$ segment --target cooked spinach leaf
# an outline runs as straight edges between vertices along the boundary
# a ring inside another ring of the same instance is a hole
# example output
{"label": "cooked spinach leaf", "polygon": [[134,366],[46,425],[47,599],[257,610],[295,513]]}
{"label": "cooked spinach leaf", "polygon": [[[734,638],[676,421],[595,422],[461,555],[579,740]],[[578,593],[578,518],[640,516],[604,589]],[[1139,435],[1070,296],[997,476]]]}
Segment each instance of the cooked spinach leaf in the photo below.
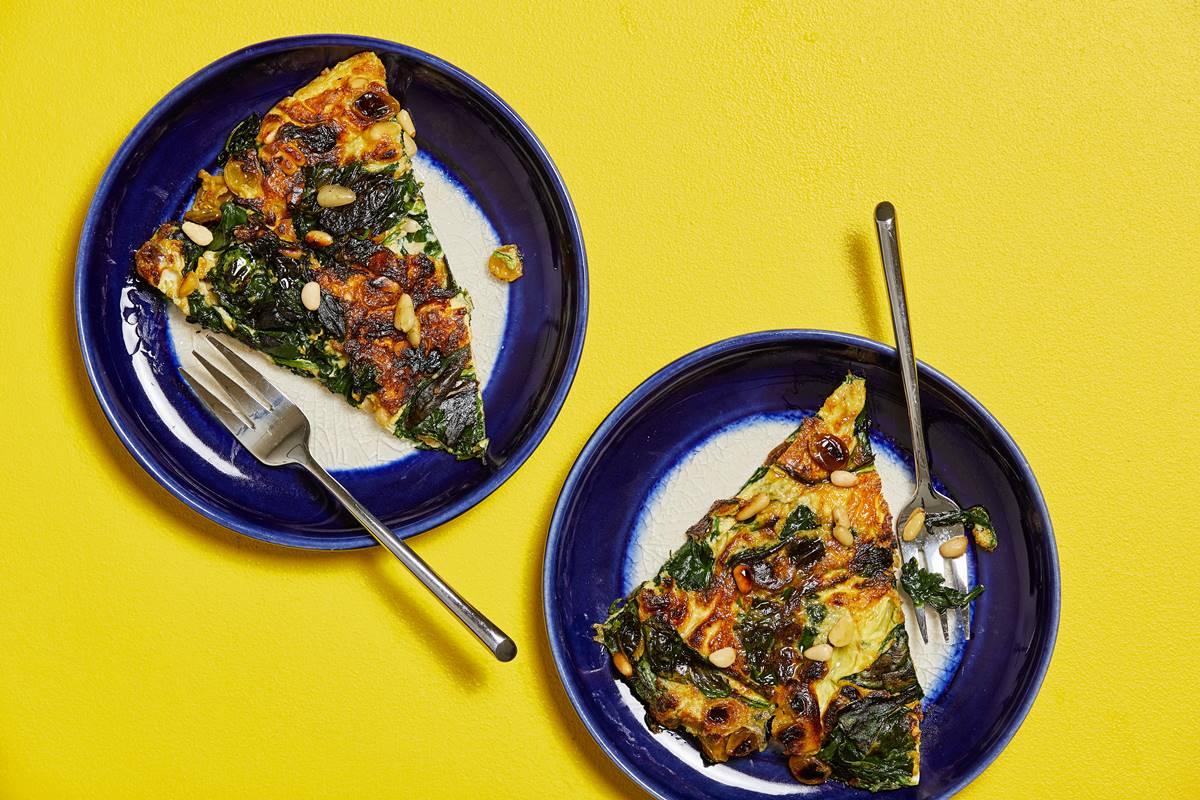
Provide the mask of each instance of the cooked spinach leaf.
{"label": "cooked spinach leaf", "polygon": [[848,566],[851,573],[857,574],[867,578],[871,578],[884,573],[892,573],[894,561],[893,550],[864,543],[858,546]]}
{"label": "cooked spinach leaf", "polygon": [[727,680],[721,675],[717,669],[706,663],[695,662],[689,667],[688,674],[691,682],[701,693],[710,698],[719,698],[731,696],[733,692]]}
{"label": "cooked spinach leaf", "polygon": [[765,476],[769,469],[769,465],[763,465],[758,468],[742,486],[739,492],[743,489],[759,480],[764,476]]}
{"label": "cooked spinach leaf", "polygon": [[208,245],[207,249],[215,251],[222,251],[234,241],[233,230],[239,226],[247,224],[249,220],[249,215],[246,209],[233,202],[227,202],[221,205],[221,215],[219,221],[210,228],[213,234],[213,241]]}
{"label": "cooked spinach leaf", "polygon": [[780,539],[789,539],[804,531],[816,530],[819,524],[816,514],[808,505],[800,504],[792,511],[786,519],[780,533]]}
{"label": "cooked spinach leaf", "polygon": [[931,527],[958,525],[971,526],[973,538],[978,546],[989,551],[994,550],[997,545],[996,532],[989,513],[983,506],[977,505],[958,512],[946,512],[929,514],[927,518],[927,525]]}
{"label": "cooked spinach leaf", "polygon": [[905,626],[901,624],[894,627],[884,642],[881,652],[874,662],[866,669],[846,677],[845,680],[865,689],[886,691],[901,697],[902,701],[906,702],[923,697],[923,691],[919,685],[912,660]]}
{"label": "cooked spinach leaf", "polygon": [[711,579],[714,562],[714,556],[710,546],[706,543],[689,538],[681,548],[674,553],[664,566],[664,571],[673,578],[677,585],[683,589],[695,591],[705,588]]}
{"label": "cooked spinach leaf", "polygon": [[463,347],[441,360],[432,375],[421,381],[414,389],[396,426],[395,435],[415,440],[419,446],[430,446],[429,442],[438,442],[460,459],[472,457],[484,436],[483,416],[477,381],[473,369],[468,365],[469,347]]}
{"label": "cooked spinach leaf", "polygon": [[650,617],[643,625],[643,635],[645,643],[645,659],[658,676],[672,676],[676,679],[691,683],[704,695],[711,698],[728,697],[733,693],[728,681],[698,652],[687,646],[674,627],[657,617]]}
{"label": "cooked spinach leaf", "polygon": [[[326,162],[304,167],[304,188],[298,201],[291,208],[297,236],[302,238],[309,230],[320,229],[338,238],[350,235],[360,238],[369,238],[385,233],[406,217],[422,224],[422,229],[411,236],[414,241],[422,240],[428,212],[419,196],[421,185],[410,170],[400,176],[395,175],[395,164],[376,171],[367,170],[359,161],[342,166]],[[326,208],[317,204],[317,194],[320,188],[329,184],[338,184],[355,192],[355,201],[340,207]]]}
{"label": "cooked spinach leaf", "polygon": [[900,583],[917,608],[928,605],[940,612],[944,612],[951,608],[964,608],[984,591],[984,586],[980,585],[965,593],[944,585],[944,577],[930,572],[919,566],[914,556],[902,565],[900,579]]}
{"label": "cooked spinach leaf", "polygon": [[636,600],[630,600],[618,609],[611,611],[608,619],[600,628],[603,643],[610,653],[622,652],[632,661],[637,650],[642,642],[642,631]]}
{"label": "cooked spinach leaf", "polygon": [[805,605],[806,623],[802,630],[800,642],[800,650],[806,649],[814,643],[819,631],[819,625],[825,619],[827,612],[826,607],[818,602],[810,602]]}
{"label": "cooked spinach leaf", "polygon": [[[742,565],[749,567],[752,580],[756,585],[769,590],[781,589],[795,578],[795,573],[806,570],[814,564],[824,555],[825,550],[824,543],[817,537],[804,537],[799,539],[784,539],[775,544],[743,549],[729,558],[727,564],[731,570]],[[774,556],[782,551],[792,563],[792,571],[777,575],[772,565]]]}
{"label": "cooked spinach leaf", "polygon": [[261,124],[261,116],[257,113],[252,113],[237,124],[232,130],[222,150],[218,156],[218,163],[224,163],[230,156],[243,153],[247,150],[256,148],[257,144],[256,140]]}
{"label": "cooked spinach leaf", "polygon": [[856,418],[853,431],[854,439],[854,446],[846,470],[859,471],[873,464],[874,456],[870,440],[870,419],[865,407]]}
{"label": "cooked spinach leaf", "polygon": [[764,598],[754,602],[735,625],[734,630],[741,642],[751,679],[762,685],[773,685],[778,683],[778,675],[772,663],[777,633],[784,625],[782,606]]}
{"label": "cooked spinach leaf", "polygon": [[911,731],[911,711],[899,697],[884,693],[870,693],[854,701],[840,711],[824,745],[817,756],[831,768],[833,778],[870,791],[884,791],[912,784],[914,740]]}

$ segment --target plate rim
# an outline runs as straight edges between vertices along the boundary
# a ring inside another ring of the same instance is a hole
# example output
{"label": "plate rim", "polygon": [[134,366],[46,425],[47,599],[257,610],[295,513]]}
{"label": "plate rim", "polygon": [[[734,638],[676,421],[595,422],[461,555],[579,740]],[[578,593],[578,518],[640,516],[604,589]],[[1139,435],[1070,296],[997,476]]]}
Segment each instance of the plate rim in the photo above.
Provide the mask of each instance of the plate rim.
{"label": "plate rim", "polygon": [[[582,473],[613,428],[624,419],[629,410],[663,385],[691,368],[729,352],[766,343],[831,344],[858,346],[886,356],[898,357],[894,347],[859,335],[821,329],[793,328],[767,330],[737,335],[705,345],[675,359],[657,370],[631,390],[603,419],[577,456],[561,488],[550,522],[543,559],[542,602],[543,621],[559,680],[577,716],[608,758],[642,789],[659,800],[679,800],[678,796],[660,794],[642,778],[637,770],[600,735],[579,694],[566,678],[561,630],[552,611],[552,560],[560,547],[567,499],[574,494]],[[1048,646],[1037,663],[1033,683],[1008,728],[985,751],[975,767],[959,776],[941,797],[953,796],[980,775],[1001,753],[1024,722],[1041,689],[1055,649],[1061,613],[1061,575],[1055,535],[1043,493],[1028,461],[1008,431],[976,398],[939,370],[918,359],[919,378],[940,384],[977,412],[1011,454],[1020,475],[1032,487],[1036,513],[1045,526],[1050,569]]]}
{"label": "plate rim", "polygon": [[409,538],[438,527],[477,505],[506,482],[536,450],[559,416],[576,376],[586,337],[589,302],[588,260],[580,221],[564,179],[541,141],[518,113],[494,91],[458,66],[427,52],[392,40],[351,34],[306,34],[259,41],[228,53],[191,74],[155,103],[128,133],[107,165],[89,203],[76,250],[73,294],[78,345],[91,387],[104,415],[126,449],[150,476],[186,505],[221,526],[248,537],[286,547],[310,550],[350,550],[378,545],[370,535],[321,536],[258,524],[221,510],[189,491],[164,464],[136,443],[102,387],[87,330],[92,310],[83,302],[86,253],[95,239],[98,220],[115,178],[146,131],[189,89],[212,75],[258,56],[303,47],[348,45],[370,50],[379,47],[399,53],[474,90],[497,113],[511,124],[549,180],[551,192],[563,208],[567,238],[578,259],[578,309],[564,366],[563,379],[551,396],[548,409],[525,442],[491,476],[453,502],[425,518],[395,530],[400,538]]}

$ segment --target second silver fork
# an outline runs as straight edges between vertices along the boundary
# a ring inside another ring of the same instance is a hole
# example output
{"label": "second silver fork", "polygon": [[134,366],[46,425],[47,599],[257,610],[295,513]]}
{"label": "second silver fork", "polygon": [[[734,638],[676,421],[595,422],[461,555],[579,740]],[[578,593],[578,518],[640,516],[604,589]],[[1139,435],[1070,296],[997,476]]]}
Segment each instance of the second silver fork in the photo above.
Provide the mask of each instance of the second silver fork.
{"label": "second silver fork", "polygon": [[[913,349],[899,249],[895,210],[890,202],[878,204],[875,213],[877,231],[886,280],[911,432],[915,485],[915,495],[894,517],[897,531],[901,531],[913,513],[920,508],[929,516],[948,512],[957,513],[960,509],[957,503],[933,489],[929,468],[920,403],[915,354]],[[924,556],[925,568],[934,573],[939,562],[951,587],[965,593],[964,581],[952,560],[943,559],[939,551],[940,545],[953,536],[962,534],[962,524],[927,528],[923,525],[917,537],[910,542],[897,535],[903,562],[915,559],[919,567]],[[970,609],[968,605],[958,610],[959,625],[964,639],[970,639],[971,631]],[[914,603],[916,621],[923,640],[928,642],[925,608]],[[944,640],[950,642],[949,625],[946,612],[938,612]]]}

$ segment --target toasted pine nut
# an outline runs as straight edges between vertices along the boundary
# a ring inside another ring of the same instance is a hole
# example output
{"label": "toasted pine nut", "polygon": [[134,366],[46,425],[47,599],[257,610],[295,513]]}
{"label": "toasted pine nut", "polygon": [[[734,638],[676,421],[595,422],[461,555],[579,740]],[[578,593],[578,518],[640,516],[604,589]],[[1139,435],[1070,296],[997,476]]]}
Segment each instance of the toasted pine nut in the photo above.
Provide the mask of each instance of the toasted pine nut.
{"label": "toasted pine nut", "polygon": [[846,510],[843,506],[835,506],[833,509],[833,518],[835,526],[850,528],[850,521],[849,516]]}
{"label": "toasted pine nut", "polygon": [[389,121],[382,121],[372,125],[363,132],[362,137],[363,141],[369,146],[373,146],[379,141],[387,139],[395,140],[400,138],[403,134],[401,127],[397,123]]}
{"label": "toasted pine nut", "polygon": [[217,260],[217,254],[211,250],[205,250],[197,261],[197,265],[195,271],[199,279],[204,279],[210,269],[216,266]]}
{"label": "toasted pine nut", "polygon": [[417,150],[416,144],[412,136],[406,132],[402,136],[403,147],[405,152],[410,158],[416,154]]}
{"label": "toasted pine nut", "polygon": [[733,573],[735,583],[739,591],[743,594],[749,593],[753,588],[753,581],[751,577],[750,568],[745,564],[740,564],[734,568]]}
{"label": "toasted pine nut", "polygon": [[333,239],[332,235],[324,231],[315,229],[309,231],[305,236],[305,240],[308,244],[319,247],[327,247],[333,243]]}
{"label": "toasted pine nut", "polygon": [[858,475],[854,473],[844,470],[834,470],[830,475],[830,482],[835,486],[844,488],[854,486],[858,481]]}
{"label": "toasted pine nut", "polygon": [[626,677],[632,676],[633,672],[632,665],[626,655],[622,651],[617,651],[612,656],[612,660],[615,667],[619,673]]}
{"label": "toasted pine nut", "polygon": [[736,658],[736,650],[732,647],[724,647],[712,652],[709,656],[710,663],[719,668],[726,668],[733,664]]}
{"label": "toasted pine nut", "polygon": [[813,661],[827,662],[832,658],[833,652],[833,648],[828,644],[818,644],[805,649],[802,654],[806,658]]}
{"label": "toasted pine nut", "polygon": [[909,542],[915,540],[924,528],[926,513],[923,508],[917,508],[909,517],[903,527],[901,537],[903,541]]}
{"label": "toasted pine nut", "polygon": [[192,271],[187,274],[183,279],[178,291],[178,297],[187,297],[198,288],[199,282],[199,278],[196,272]]}
{"label": "toasted pine nut", "polygon": [[415,220],[406,217],[399,225],[400,230],[405,233],[413,233],[419,231],[421,228],[421,224]]}
{"label": "toasted pine nut", "polygon": [[748,502],[739,510],[735,516],[735,520],[740,521],[745,521],[755,516],[764,509],[770,503],[770,499],[768,495],[764,493],[758,493],[750,498]]}
{"label": "toasted pine nut", "polygon": [[400,297],[395,308],[394,317],[394,323],[396,328],[401,331],[406,333],[413,329],[416,321],[413,299],[409,293],[403,293]]}
{"label": "toasted pine nut", "polygon": [[415,137],[416,135],[415,127],[410,112],[406,109],[401,109],[398,115],[398,120],[401,126],[410,137]]}
{"label": "toasted pine nut", "polygon": [[960,535],[951,538],[942,543],[939,548],[939,553],[943,558],[952,559],[960,557],[966,552],[968,541],[966,536]]}
{"label": "toasted pine nut", "polygon": [[847,547],[852,547],[854,542],[852,532],[848,527],[840,526],[834,526],[832,530],[832,535],[838,542]]}
{"label": "toasted pine nut", "polygon": [[419,319],[415,319],[412,328],[407,333],[407,338],[410,345],[415,348],[420,344],[420,323]]}
{"label": "toasted pine nut", "polygon": [[301,291],[301,301],[307,310],[314,311],[319,308],[321,300],[321,294],[320,285],[315,281],[310,281],[304,285]]}
{"label": "toasted pine nut", "polygon": [[196,244],[203,247],[211,243],[213,239],[213,234],[207,227],[190,221],[185,220],[181,225],[182,232],[192,241]]}
{"label": "toasted pine nut", "polygon": [[335,184],[327,184],[320,187],[317,194],[317,204],[322,207],[329,208],[344,206],[352,203],[357,199],[354,191],[346,187]]}
{"label": "toasted pine nut", "polygon": [[853,643],[856,638],[857,630],[851,616],[848,614],[839,619],[829,631],[827,637],[828,643],[834,647],[842,647]]}

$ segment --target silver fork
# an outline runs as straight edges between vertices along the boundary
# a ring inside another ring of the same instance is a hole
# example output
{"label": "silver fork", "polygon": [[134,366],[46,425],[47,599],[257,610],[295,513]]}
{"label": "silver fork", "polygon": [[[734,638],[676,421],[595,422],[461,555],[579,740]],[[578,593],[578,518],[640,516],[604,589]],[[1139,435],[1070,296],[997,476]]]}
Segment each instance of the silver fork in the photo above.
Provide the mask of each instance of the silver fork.
{"label": "silver fork", "polygon": [[[950,585],[958,591],[965,591],[964,583],[951,560],[943,559],[939,552],[940,545],[953,536],[963,533],[963,525],[923,526],[917,538],[907,543],[899,533],[915,510],[922,507],[927,516],[949,512],[956,513],[961,510],[954,501],[934,490],[931,480],[920,405],[916,362],[912,342],[899,249],[895,209],[891,203],[884,201],[875,208],[875,220],[886,280],[911,432],[916,490],[914,496],[895,517],[897,536],[902,558],[905,562],[914,557],[920,565],[923,550],[926,569],[933,572],[940,563]],[[969,604],[958,612],[959,625],[964,639],[969,641],[971,629]],[[925,607],[916,607],[914,602],[915,617],[923,640],[928,643]],[[939,613],[944,641],[950,641],[949,626],[946,613]]]}
{"label": "silver fork", "polygon": [[310,426],[305,414],[260,373],[216,338],[207,335],[208,340],[261,398],[261,402],[246,391],[240,384],[198,352],[194,355],[225,393],[233,407],[244,416],[244,420],[185,369],[180,370],[186,381],[213,415],[230,431],[241,445],[262,462],[270,466],[297,465],[304,467],[350,512],[377,541],[389,550],[502,662],[511,661],[517,653],[514,641],[463,598],[431,569],[426,562],[358,501],[313,458],[309,449]]}

